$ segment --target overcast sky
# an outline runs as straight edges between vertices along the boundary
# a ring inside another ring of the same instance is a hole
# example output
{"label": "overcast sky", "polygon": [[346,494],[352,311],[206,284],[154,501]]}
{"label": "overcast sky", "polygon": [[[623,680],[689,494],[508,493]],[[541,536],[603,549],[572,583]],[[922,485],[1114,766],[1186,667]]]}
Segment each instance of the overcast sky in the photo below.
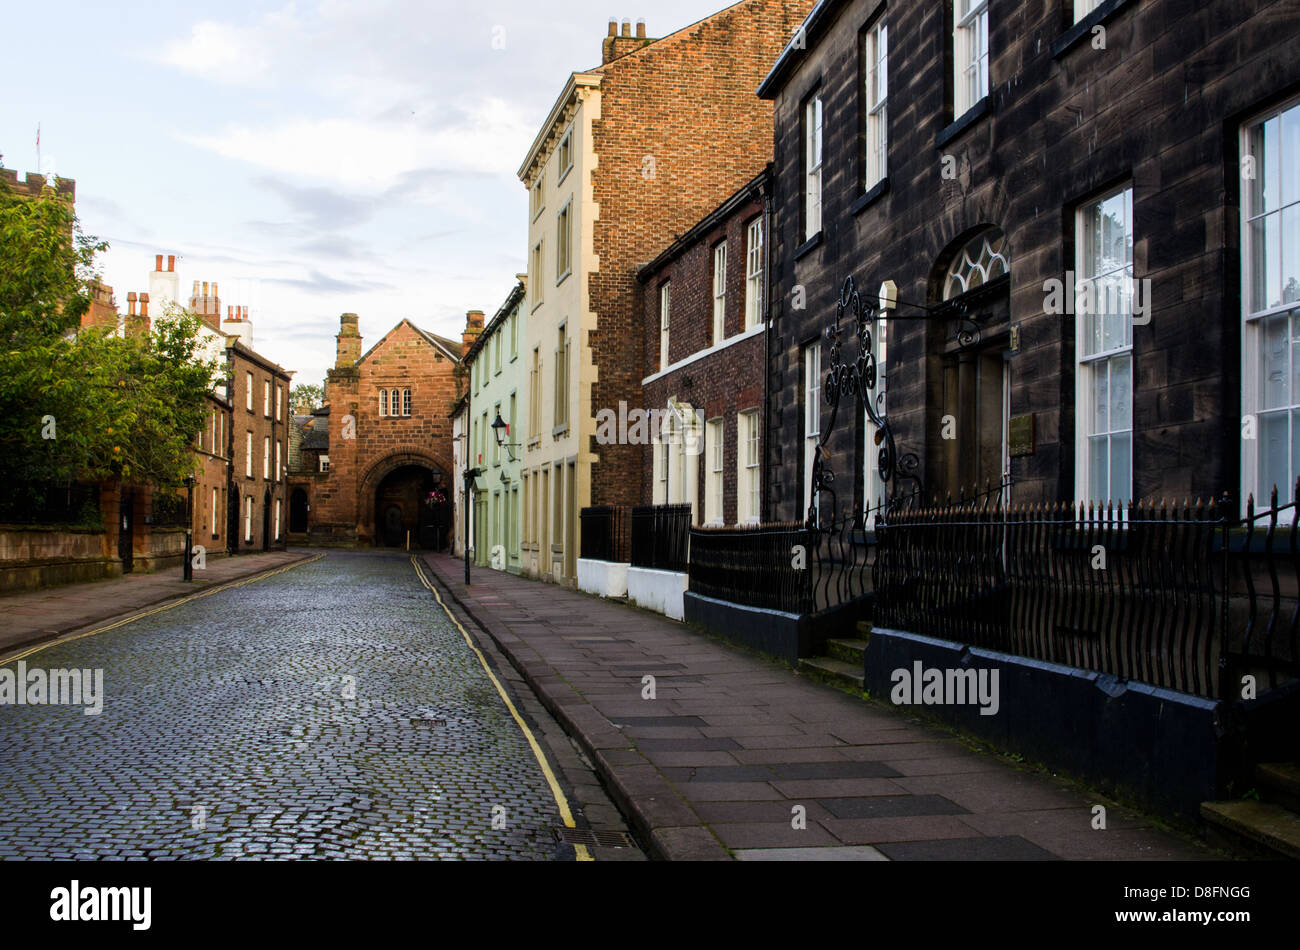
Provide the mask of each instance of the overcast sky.
{"label": "overcast sky", "polygon": [[124,312],[128,290],[146,291],[155,253],[176,253],[183,296],[194,280],[218,281],[224,304],[249,305],[257,349],[296,373],[295,382],[319,382],[332,362],[340,312],[357,312],[367,348],[404,316],[434,332],[458,338],[469,308],[494,313],[525,266],[527,196],[515,173],[569,72],[598,65],[609,18],[646,18],[649,36],[665,36],[726,6],[725,0],[660,0],[629,11],[586,0],[478,0],[474,3],[406,0],[320,0],[279,5],[236,1],[61,3],[29,10],[33,18],[6,44],[0,142],[4,168],[37,171],[36,130],[41,125],[41,165],[75,181],[82,227],[112,243],[100,266]]}

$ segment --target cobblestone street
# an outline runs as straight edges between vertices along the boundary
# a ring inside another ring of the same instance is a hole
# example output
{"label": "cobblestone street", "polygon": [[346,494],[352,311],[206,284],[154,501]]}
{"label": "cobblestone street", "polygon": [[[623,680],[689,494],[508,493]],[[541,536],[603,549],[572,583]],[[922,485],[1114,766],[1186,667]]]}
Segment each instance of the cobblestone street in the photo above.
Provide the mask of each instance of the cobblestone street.
{"label": "cobblestone street", "polygon": [[562,823],[557,804],[528,742],[464,638],[420,582],[406,556],[335,552],[273,577],[159,612],[104,633],[55,645],[24,658],[28,669],[103,669],[103,709],[97,716],[76,705],[0,705],[0,858],[151,859],[206,858],[573,859],[574,847],[556,842],[551,828]]}

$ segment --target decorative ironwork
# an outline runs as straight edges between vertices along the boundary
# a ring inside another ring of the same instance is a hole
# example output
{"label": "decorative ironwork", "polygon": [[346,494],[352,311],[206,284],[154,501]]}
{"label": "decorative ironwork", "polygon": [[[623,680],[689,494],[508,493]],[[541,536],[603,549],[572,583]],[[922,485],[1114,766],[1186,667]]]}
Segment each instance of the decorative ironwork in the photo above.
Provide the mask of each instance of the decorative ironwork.
{"label": "decorative ironwork", "polygon": [[[830,419],[814,451],[806,524],[810,527],[822,527],[819,515],[821,495],[829,495],[832,520],[823,530],[832,531],[836,509],[835,474],[828,461],[829,455],[826,446],[836,426],[841,399],[852,396],[854,405],[861,405],[876,429],[877,469],[888,496],[896,475],[915,481],[919,489],[919,459],[910,453],[900,459],[895,439],[884,410],[885,391],[876,387],[880,383],[875,343],[875,323],[887,319],[873,302],[863,302],[851,275],[845,279],[837,305],[834,323],[824,331],[823,339],[829,343],[829,367],[824,377],[823,392],[831,410]],[[845,331],[856,333],[858,344],[857,357],[850,362],[843,358]],[[842,327],[846,312],[852,321],[852,328]]]}

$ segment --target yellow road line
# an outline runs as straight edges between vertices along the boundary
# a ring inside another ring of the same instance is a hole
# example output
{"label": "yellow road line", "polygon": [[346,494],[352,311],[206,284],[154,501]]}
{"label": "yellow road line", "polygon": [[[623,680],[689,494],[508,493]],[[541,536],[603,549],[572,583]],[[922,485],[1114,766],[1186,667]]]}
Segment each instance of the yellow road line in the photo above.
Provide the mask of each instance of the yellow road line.
{"label": "yellow road line", "polygon": [[297,567],[317,561],[326,556],[322,553],[306,559],[297,561],[259,574],[221,584],[116,621],[110,624],[74,635],[56,638],[34,646],[24,652],[0,659],[0,664],[12,663],[53,646],[71,642],[112,630],[135,621],[222,591],[244,586],[276,575]]}
{"label": "yellow road line", "polygon": [[[542,749],[531,731],[511,700],[503,685],[496,676],[481,651],[468,632],[444,602],[435,586],[429,581],[418,558],[412,555],[411,563],[421,583],[434,594],[435,598],[449,618],[461,632],[466,642],[476,655],[481,665],[514,719],[525,736],[542,770],[557,804],[564,824],[569,828],[577,828],[570,807]],[[586,845],[574,844],[577,861],[593,861]]]}

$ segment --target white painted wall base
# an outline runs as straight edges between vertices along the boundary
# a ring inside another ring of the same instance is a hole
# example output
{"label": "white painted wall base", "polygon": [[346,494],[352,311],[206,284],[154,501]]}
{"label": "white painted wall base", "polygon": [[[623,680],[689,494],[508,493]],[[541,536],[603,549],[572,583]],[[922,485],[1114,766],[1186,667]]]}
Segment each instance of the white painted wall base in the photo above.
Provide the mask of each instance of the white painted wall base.
{"label": "white painted wall base", "polygon": [[684,595],[688,586],[689,575],[685,573],[643,568],[629,567],[627,574],[627,594],[629,601],[641,607],[659,612],[675,620],[684,620]]}
{"label": "white painted wall base", "polygon": [[577,562],[578,589],[604,597],[621,598],[628,595],[628,576],[629,564],[623,563],[579,558]]}

